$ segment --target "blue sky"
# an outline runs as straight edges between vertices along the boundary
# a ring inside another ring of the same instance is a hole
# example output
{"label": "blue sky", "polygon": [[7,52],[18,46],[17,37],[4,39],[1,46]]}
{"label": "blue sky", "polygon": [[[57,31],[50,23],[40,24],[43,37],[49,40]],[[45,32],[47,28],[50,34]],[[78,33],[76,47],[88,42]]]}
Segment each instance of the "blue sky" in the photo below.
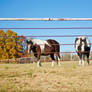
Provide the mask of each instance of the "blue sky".
{"label": "blue sky", "polygon": [[[0,0],[0,18],[92,18],[92,0]],[[44,28],[51,27],[85,27],[92,27],[92,21],[0,21],[0,27],[15,27],[15,28],[19,27],[23,28],[40,27],[46,27]],[[26,35],[24,36],[33,35],[91,35],[92,33],[92,29],[71,29],[67,30],[63,29],[57,30],[43,30],[45,29],[37,30],[21,30],[15,29],[17,30],[12,30],[18,33],[18,35]],[[58,43],[65,44],[74,43],[75,37],[70,38],[68,37],[64,38],[58,37],[59,38],[54,37],[50,37],[53,39],[55,39],[60,42]],[[74,48],[74,46],[61,46],[61,51],[75,51]],[[46,38],[41,38],[39,37],[38,39],[46,40],[50,38],[45,37]],[[92,37],[89,37],[89,40],[92,41]]]}

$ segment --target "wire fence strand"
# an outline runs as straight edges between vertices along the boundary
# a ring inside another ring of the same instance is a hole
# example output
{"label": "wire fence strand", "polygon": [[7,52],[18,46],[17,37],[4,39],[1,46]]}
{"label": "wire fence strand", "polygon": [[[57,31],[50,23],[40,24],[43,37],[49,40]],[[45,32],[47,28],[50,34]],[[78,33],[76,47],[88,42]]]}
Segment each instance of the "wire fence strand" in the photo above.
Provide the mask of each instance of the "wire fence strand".
{"label": "wire fence strand", "polygon": [[55,28],[13,28],[9,27],[5,28],[4,27],[0,28],[1,29],[92,29],[92,27],[63,27],[57,28],[59,27]]}
{"label": "wire fence strand", "polygon": [[[28,36],[24,36],[27,37],[75,37],[82,36],[84,35],[36,35],[32,36],[34,35],[30,35]],[[92,35],[86,35],[84,36],[90,37],[92,37]]]}

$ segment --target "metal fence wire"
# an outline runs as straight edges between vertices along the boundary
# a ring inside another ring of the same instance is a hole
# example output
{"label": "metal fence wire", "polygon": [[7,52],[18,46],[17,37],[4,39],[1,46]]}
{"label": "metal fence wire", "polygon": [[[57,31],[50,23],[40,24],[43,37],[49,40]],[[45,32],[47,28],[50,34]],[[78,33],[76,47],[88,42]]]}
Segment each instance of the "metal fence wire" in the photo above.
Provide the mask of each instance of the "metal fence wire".
{"label": "metal fence wire", "polygon": [[[0,21],[92,21],[92,18],[0,18]],[[53,30],[51,29],[55,30],[58,29],[56,30],[62,31],[62,29],[67,29],[65,30],[74,29],[81,29],[79,30],[84,29],[85,30],[86,29],[91,30],[92,28],[92,27],[62,27],[56,28],[58,27],[54,28],[23,28],[15,27],[17,28],[11,27],[0,27],[0,30],[5,29],[5,30],[12,29],[16,29],[21,30],[19,29],[27,30],[25,29],[29,30],[30,29],[35,30],[40,29],[40,30],[44,29],[44,30],[48,29]],[[61,38],[68,37],[74,37],[83,36],[81,35],[27,35],[29,36],[24,36],[27,37],[33,38],[36,37],[63,37]],[[26,61],[28,59],[30,62],[31,58],[25,57],[27,58],[22,58],[18,59],[19,63],[22,59],[23,62],[23,60]],[[72,54],[77,52],[74,51],[70,51],[72,52],[60,52],[60,54],[64,54],[68,53]],[[65,43],[60,44],[62,43],[59,44],[61,45],[65,45],[63,46],[68,45],[72,46],[73,45],[74,46],[76,44],[72,43],[68,44],[70,43],[63,44]],[[87,37],[92,37],[92,35],[84,35]],[[7,60],[8,61],[11,59]],[[91,44],[92,46],[92,43]]]}

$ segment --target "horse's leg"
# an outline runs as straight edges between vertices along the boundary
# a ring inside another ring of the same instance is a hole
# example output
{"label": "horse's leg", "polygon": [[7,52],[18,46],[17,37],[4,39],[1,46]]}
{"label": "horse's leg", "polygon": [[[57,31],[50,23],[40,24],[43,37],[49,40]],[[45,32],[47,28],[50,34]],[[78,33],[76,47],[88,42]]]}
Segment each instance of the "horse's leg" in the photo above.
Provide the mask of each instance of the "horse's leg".
{"label": "horse's leg", "polygon": [[78,53],[79,61],[79,66],[83,65],[82,64],[82,55]]}
{"label": "horse's leg", "polygon": [[41,67],[40,58],[37,62],[37,66],[40,67]]}
{"label": "horse's leg", "polygon": [[58,51],[56,54],[56,57],[58,66],[61,66],[60,61],[60,56]]}
{"label": "horse's leg", "polygon": [[57,66],[61,66],[60,59],[59,55],[57,58],[58,58],[57,64],[59,65]]}
{"label": "horse's leg", "polygon": [[52,58],[52,62],[51,66],[54,67],[55,57],[54,59],[54,54],[50,54],[51,60]]}
{"label": "horse's leg", "polygon": [[82,59],[81,63],[82,61],[82,66],[84,66],[84,54],[82,54],[82,58],[81,61]]}
{"label": "horse's leg", "polygon": [[58,56],[56,56],[57,66],[58,64]]}
{"label": "horse's leg", "polygon": [[87,60],[88,66],[90,64],[89,57],[89,53],[87,53]]}
{"label": "horse's leg", "polygon": [[37,66],[40,67],[41,67],[40,57],[40,53],[38,53],[37,56]]}
{"label": "horse's leg", "polygon": [[81,58],[79,58],[79,66],[81,66]]}

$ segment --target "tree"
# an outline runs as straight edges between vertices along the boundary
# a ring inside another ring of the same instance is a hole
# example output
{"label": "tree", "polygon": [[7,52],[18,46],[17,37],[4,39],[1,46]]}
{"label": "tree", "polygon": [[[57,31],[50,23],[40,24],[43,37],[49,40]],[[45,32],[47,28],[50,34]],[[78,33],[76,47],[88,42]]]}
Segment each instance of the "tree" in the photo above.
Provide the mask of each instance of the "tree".
{"label": "tree", "polygon": [[6,33],[2,30],[0,30],[0,58],[3,59],[8,59],[21,57],[21,56],[23,53],[23,49],[21,44],[22,44],[21,38],[20,40],[16,32],[13,32],[13,31],[9,29],[9,31],[8,29]]}
{"label": "tree", "polygon": [[2,59],[3,58],[2,55],[3,55],[5,50],[4,51],[5,41],[5,34],[3,30],[0,30],[0,58]]}

